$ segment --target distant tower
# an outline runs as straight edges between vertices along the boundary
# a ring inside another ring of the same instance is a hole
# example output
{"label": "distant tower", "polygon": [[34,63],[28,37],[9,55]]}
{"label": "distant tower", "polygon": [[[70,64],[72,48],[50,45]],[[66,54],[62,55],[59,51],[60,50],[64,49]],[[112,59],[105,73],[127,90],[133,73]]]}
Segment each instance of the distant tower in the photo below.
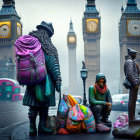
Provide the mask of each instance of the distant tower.
{"label": "distant tower", "polygon": [[[127,6],[125,10],[123,8],[121,9],[122,13],[122,14],[119,25],[119,34],[120,52],[120,75],[121,89],[121,93],[128,93],[128,90],[125,89],[123,85],[124,77],[125,77],[124,73],[124,69],[125,57],[127,54],[127,48],[131,48],[137,50],[139,53],[140,51],[140,11],[137,7],[137,4],[135,0],[128,0],[127,2]],[[136,61],[140,68],[140,52],[138,55],[137,53],[137,57]]]}
{"label": "distant tower", "polygon": [[14,51],[14,43],[16,39],[22,35],[22,25],[20,21],[21,18],[20,18],[15,9],[15,0],[3,0],[2,10],[1,8],[0,13],[0,78],[11,78],[15,79],[15,68]]}
{"label": "distant tower", "polygon": [[99,14],[99,13],[96,8],[95,4],[95,0],[87,0],[86,9],[84,13],[83,22],[83,31],[84,49],[84,55],[86,67],[88,71],[87,88],[92,85],[95,81],[96,74],[100,72],[100,46],[101,28],[101,20]]}
{"label": "distant tower", "polygon": [[76,47],[77,41],[75,32],[74,32],[72,20],[70,22],[70,26],[69,31],[67,37],[68,52],[69,56],[69,88],[71,93],[75,93],[74,92],[76,88],[77,79],[76,70]]}

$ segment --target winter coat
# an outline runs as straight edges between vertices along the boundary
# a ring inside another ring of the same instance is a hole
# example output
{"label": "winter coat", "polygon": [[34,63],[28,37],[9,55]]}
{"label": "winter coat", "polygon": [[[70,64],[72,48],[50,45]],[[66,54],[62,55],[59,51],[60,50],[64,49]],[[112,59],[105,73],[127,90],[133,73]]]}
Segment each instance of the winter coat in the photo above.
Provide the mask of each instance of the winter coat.
{"label": "winter coat", "polygon": [[132,85],[133,86],[139,85],[139,73],[136,65],[135,60],[132,59],[131,56],[127,56],[126,59],[126,61],[124,65],[124,71],[126,76],[128,80]]}
{"label": "winter coat", "polygon": [[90,105],[105,105],[106,103],[107,102],[112,103],[112,99],[109,89],[107,89],[106,93],[100,93],[96,88],[96,94],[95,91],[94,86],[93,85],[89,87],[89,101]]}

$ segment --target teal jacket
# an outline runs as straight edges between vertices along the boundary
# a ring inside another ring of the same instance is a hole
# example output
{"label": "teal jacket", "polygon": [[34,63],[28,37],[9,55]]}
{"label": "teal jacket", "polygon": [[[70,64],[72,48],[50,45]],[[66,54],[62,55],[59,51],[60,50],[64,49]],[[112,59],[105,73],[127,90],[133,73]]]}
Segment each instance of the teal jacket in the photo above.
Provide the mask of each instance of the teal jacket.
{"label": "teal jacket", "polygon": [[93,85],[89,87],[89,101],[90,105],[105,105],[106,103],[107,102],[112,103],[112,99],[109,89],[107,89],[107,92],[103,94],[101,93],[96,89],[96,93],[95,94],[94,86]]}

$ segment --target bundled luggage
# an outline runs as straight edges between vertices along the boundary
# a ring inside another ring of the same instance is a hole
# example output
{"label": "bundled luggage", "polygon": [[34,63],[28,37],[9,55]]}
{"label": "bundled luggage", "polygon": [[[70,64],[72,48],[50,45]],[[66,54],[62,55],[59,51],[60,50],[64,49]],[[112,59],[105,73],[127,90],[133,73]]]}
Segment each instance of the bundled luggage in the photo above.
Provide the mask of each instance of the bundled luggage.
{"label": "bundled luggage", "polygon": [[87,133],[92,133],[96,131],[96,128],[95,119],[93,115],[91,110],[90,109],[90,108],[84,106],[79,104],[80,107],[84,115],[84,121],[85,129]]}
{"label": "bundled luggage", "polygon": [[76,100],[73,96],[69,95],[68,94],[68,99],[70,104],[72,107],[76,105],[77,104],[78,104]]}
{"label": "bundled luggage", "polygon": [[79,104],[77,104],[71,108],[68,114],[68,117],[66,127],[67,130],[72,133],[80,133],[82,130],[82,122],[84,118],[84,115],[79,106]]}
{"label": "bundled luggage", "polygon": [[75,100],[75,98],[70,95],[63,95],[63,99],[61,99],[58,107],[57,118],[57,130],[59,134],[79,133],[83,131],[85,131],[87,133],[94,133],[96,129],[95,120],[91,110],[87,107],[80,104]]}
{"label": "bundled luggage", "polygon": [[60,102],[58,109],[58,113],[59,112],[61,116],[67,116],[69,109],[67,105],[64,100],[65,99],[61,99]]}
{"label": "bundled luggage", "polygon": [[56,122],[57,120],[57,124],[56,128],[58,132],[60,132],[58,131],[62,128],[65,128],[66,126],[66,125],[68,114],[69,109],[67,105],[64,100],[65,99],[61,99],[61,94],[60,92],[60,96],[59,99],[60,97],[59,102],[57,114],[57,118]]}
{"label": "bundled luggage", "polygon": [[115,123],[114,124],[114,128],[118,128],[119,127],[123,128],[127,126],[128,126],[128,114],[124,113],[123,113],[119,115]]}
{"label": "bundled luggage", "polygon": [[81,121],[77,122],[79,121],[75,121],[71,120],[68,116],[66,127],[66,129],[71,133],[80,133],[82,130],[82,122]]}
{"label": "bundled luggage", "polygon": [[63,98],[67,105],[69,109],[72,107],[69,101],[68,96],[70,95],[67,95],[63,94]]}
{"label": "bundled luggage", "polygon": [[71,120],[76,121],[83,121],[84,117],[84,115],[80,108],[79,104],[77,104],[71,108],[68,114],[68,116]]}

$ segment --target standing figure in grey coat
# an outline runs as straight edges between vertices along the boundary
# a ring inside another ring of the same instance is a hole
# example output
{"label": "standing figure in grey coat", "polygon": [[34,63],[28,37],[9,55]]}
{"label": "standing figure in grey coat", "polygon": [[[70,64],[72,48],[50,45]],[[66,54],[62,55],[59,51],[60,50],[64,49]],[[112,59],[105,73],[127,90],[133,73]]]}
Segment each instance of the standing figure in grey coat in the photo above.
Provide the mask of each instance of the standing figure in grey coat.
{"label": "standing figure in grey coat", "polygon": [[129,93],[129,98],[128,109],[129,123],[137,121],[139,121],[135,119],[135,114],[136,102],[138,93],[139,85],[139,70],[138,66],[135,61],[136,55],[137,53],[138,52],[129,48],[128,49],[128,55],[126,57],[126,61],[124,65],[124,71],[126,76],[128,80],[131,84],[131,87]]}

